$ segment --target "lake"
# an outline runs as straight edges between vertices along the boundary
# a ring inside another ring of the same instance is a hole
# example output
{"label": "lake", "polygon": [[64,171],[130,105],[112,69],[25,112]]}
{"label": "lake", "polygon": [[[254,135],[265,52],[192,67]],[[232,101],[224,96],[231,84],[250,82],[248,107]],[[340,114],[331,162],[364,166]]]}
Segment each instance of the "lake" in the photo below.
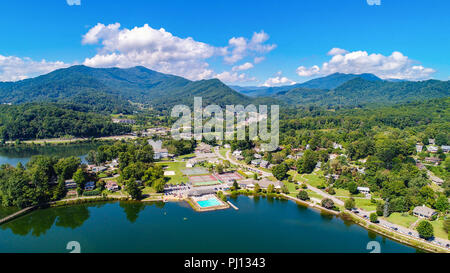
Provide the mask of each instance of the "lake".
{"label": "lake", "polygon": [[29,146],[23,147],[8,147],[0,148],[0,165],[5,164],[9,164],[15,167],[19,162],[25,165],[29,161],[32,156],[37,155],[46,155],[62,157],[77,156],[81,158],[83,163],[87,163],[85,159],[87,154],[90,150],[94,150],[101,144],[97,143],[84,143],[80,144],[55,145],[43,146],[37,146],[33,147]]}
{"label": "lake", "polygon": [[298,205],[292,201],[242,196],[230,199],[240,210],[231,209],[200,213],[196,212],[185,202],[173,203],[110,202],[79,205],[38,210],[0,226],[0,252],[69,252],[65,247],[70,240],[80,242],[82,252],[195,252],[290,252],[294,253],[319,252],[370,252],[366,248],[369,241],[378,241],[381,247],[381,252],[417,252],[414,248],[406,246],[366,230],[351,222]]}

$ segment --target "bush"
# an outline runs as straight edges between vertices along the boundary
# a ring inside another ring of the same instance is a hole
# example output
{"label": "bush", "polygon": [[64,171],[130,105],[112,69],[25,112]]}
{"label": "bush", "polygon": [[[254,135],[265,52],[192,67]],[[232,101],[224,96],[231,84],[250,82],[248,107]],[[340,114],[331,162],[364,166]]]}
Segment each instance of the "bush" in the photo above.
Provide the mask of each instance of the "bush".
{"label": "bush", "polygon": [[96,196],[101,195],[101,189],[94,189],[96,190],[89,191],[85,191],[83,194],[83,196]]}
{"label": "bush", "polygon": [[434,235],[434,231],[433,227],[430,222],[426,221],[427,220],[422,220],[418,225],[416,229],[421,237],[427,240],[433,237]]}
{"label": "bush", "polygon": [[321,205],[323,207],[329,209],[333,209],[335,207],[334,202],[330,199],[328,198],[326,198],[322,200]]}
{"label": "bush", "polygon": [[297,198],[301,200],[305,201],[310,199],[308,193],[306,191],[302,190],[297,194]]}
{"label": "bush", "polygon": [[375,213],[371,213],[370,216],[370,221],[373,223],[377,223],[378,221],[378,215]]}
{"label": "bush", "polygon": [[350,210],[354,208],[355,206],[355,200],[352,198],[350,198],[346,200],[344,204],[344,207],[348,210]]}
{"label": "bush", "polygon": [[330,195],[335,195],[336,194],[336,190],[335,192],[334,188],[330,188],[329,187],[328,192]]}

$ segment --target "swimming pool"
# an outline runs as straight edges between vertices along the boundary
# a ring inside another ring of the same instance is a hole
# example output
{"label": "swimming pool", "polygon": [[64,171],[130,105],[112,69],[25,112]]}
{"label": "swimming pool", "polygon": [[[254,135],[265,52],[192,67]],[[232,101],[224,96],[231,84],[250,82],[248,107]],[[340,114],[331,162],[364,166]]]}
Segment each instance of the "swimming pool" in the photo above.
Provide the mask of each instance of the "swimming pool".
{"label": "swimming pool", "polygon": [[199,201],[197,201],[198,205],[202,208],[204,208],[218,206],[222,205],[222,203],[216,198],[210,198],[210,199]]}

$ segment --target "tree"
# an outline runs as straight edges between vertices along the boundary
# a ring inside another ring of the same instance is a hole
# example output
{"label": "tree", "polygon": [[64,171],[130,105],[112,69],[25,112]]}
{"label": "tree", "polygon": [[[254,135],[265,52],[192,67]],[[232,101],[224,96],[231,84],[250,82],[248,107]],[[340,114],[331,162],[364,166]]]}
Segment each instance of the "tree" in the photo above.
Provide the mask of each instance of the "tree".
{"label": "tree", "polygon": [[448,210],[449,206],[448,198],[446,196],[442,195],[440,195],[436,201],[435,206],[436,209],[442,212],[446,212]]}
{"label": "tree", "polygon": [[418,225],[416,229],[421,237],[427,240],[433,237],[434,235],[434,229],[430,222],[426,221],[427,220],[422,220]]}
{"label": "tree", "polygon": [[164,184],[165,186],[164,178],[160,178],[153,181],[152,186],[155,190],[158,193],[162,193],[164,190]]}
{"label": "tree", "polygon": [[347,187],[349,191],[351,194],[355,194],[358,193],[357,186],[355,182],[351,182],[349,183],[348,183]]}
{"label": "tree", "polygon": [[288,171],[288,166],[284,163],[280,163],[282,164],[277,165],[272,168],[272,173],[276,179],[277,178],[279,180],[283,180],[285,178]]}
{"label": "tree", "polygon": [[63,177],[63,179],[70,179],[77,170],[81,163],[81,159],[78,157],[70,156],[72,157],[63,158],[59,159],[57,163],[53,166],[55,170],[58,175]]}
{"label": "tree", "polygon": [[257,183],[255,183],[254,188],[254,193],[259,193],[261,190],[261,188],[259,184]]}
{"label": "tree", "polygon": [[275,185],[271,184],[267,187],[267,193],[271,194],[272,193],[274,192],[274,186]]}
{"label": "tree", "polygon": [[350,198],[346,200],[344,204],[345,208],[348,210],[350,210],[354,208],[355,206],[355,202],[354,198]]}
{"label": "tree", "polygon": [[383,216],[384,210],[384,204],[382,202],[378,202],[377,205],[376,210],[376,214],[379,216]]}
{"label": "tree", "polygon": [[239,185],[236,180],[235,182],[234,180],[233,185],[233,187],[236,192],[239,188]]}
{"label": "tree", "polygon": [[216,172],[219,174],[222,174],[224,171],[224,166],[221,164],[217,164],[215,170],[216,168]]}
{"label": "tree", "polygon": [[82,168],[78,168],[75,173],[74,173],[72,178],[77,185],[77,187],[81,189],[84,188],[84,185],[87,181],[87,175]]}
{"label": "tree", "polygon": [[135,200],[139,200],[142,199],[142,191],[133,178],[126,183],[126,190],[129,195],[130,193],[131,198]]}
{"label": "tree", "polygon": [[322,200],[321,205],[323,207],[327,209],[333,209],[335,205],[334,204],[334,203],[331,199],[327,198],[326,198]]}
{"label": "tree", "polygon": [[375,213],[371,213],[370,216],[370,221],[373,223],[377,223],[378,221],[378,215]]}
{"label": "tree", "polygon": [[300,173],[311,173],[314,169],[317,163],[317,158],[316,154],[312,151],[310,150],[306,150],[304,153],[303,157],[297,161],[297,171]]}
{"label": "tree", "polygon": [[297,198],[301,200],[305,201],[310,199],[308,194],[307,191],[303,190],[300,190],[297,195]]}

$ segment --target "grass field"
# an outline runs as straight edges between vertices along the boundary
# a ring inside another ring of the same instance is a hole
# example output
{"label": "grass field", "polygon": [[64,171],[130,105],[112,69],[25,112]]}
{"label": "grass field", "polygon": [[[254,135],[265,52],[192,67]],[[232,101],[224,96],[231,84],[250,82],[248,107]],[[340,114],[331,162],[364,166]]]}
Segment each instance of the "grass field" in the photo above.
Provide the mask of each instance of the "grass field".
{"label": "grass field", "polygon": [[408,213],[404,214],[396,212],[394,213],[392,213],[389,217],[385,218],[388,221],[392,223],[397,224],[401,226],[407,227],[409,228],[418,218],[418,217],[407,214]]}
{"label": "grass field", "polygon": [[434,233],[435,237],[439,237],[441,238],[448,239],[448,235],[444,228],[443,224],[444,222],[442,218],[441,218],[434,221],[430,221],[434,229]]}
{"label": "grass field", "polygon": [[164,167],[168,167],[163,171],[174,171],[176,175],[172,176],[167,176],[166,175],[167,183],[174,184],[179,184],[184,182],[184,183],[188,182],[188,177],[184,175],[181,171],[181,170],[185,168],[186,164],[185,162],[159,162],[155,164],[158,164],[163,166]]}
{"label": "grass field", "polygon": [[175,158],[176,161],[179,160],[187,159],[195,157],[195,154],[193,153],[190,154],[182,155]]}

